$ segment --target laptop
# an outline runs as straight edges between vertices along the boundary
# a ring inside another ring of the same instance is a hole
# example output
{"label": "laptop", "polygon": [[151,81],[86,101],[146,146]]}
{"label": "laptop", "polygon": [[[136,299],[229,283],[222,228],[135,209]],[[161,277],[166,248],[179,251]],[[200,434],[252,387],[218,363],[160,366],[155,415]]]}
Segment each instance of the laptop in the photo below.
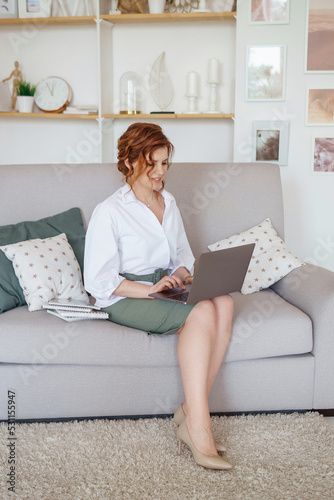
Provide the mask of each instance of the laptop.
{"label": "laptop", "polygon": [[209,299],[241,290],[255,245],[255,243],[235,247],[201,254],[196,268],[196,272],[191,285],[186,285],[186,290],[179,287],[161,292],[150,294],[151,297],[187,304],[192,304],[202,300]]}

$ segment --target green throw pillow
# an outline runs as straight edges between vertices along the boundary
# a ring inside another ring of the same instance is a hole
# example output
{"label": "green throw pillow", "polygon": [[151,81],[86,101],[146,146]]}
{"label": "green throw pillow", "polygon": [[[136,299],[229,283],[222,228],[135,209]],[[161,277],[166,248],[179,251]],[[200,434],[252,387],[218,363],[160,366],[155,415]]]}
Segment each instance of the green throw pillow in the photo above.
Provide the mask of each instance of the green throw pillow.
{"label": "green throw pillow", "polygon": [[[79,208],[73,208],[59,214],[36,221],[28,221],[0,227],[0,246],[12,244],[31,239],[53,237],[63,233],[67,235],[68,241],[73,249],[82,271],[83,271],[83,266],[85,239],[85,231],[82,218],[81,213]],[[6,311],[26,304],[25,298],[17,277],[16,277],[12,263],[1,250],[0,252],[0,314]]]}

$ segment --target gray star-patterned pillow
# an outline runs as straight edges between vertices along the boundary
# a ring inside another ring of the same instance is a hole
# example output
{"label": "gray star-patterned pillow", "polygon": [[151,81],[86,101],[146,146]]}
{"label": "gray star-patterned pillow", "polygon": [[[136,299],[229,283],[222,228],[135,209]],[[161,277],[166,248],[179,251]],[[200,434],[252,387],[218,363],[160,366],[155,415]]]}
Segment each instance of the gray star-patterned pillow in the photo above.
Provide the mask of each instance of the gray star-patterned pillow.
{"label": "gray star-patterned pillow", "polygon": [[57,298],[68,301],[69,303],[73,300],[79,300],[88,303],[89,299],[83,285],[81,271],[80,267],[72,248],[68,242],[65,232],[56,236],[44,239],[32,239],[5,246],[0,246],[0,250],[4,252],[7,258],[12,261],[15,273],[22,288],[29,311],[34,311],[38,310],[51,299]]}
{"label": "gray star-patterned pillow", "polygon": [[270,219],[266,219],[260,224],[253,227],[248,230],[217,242],[208,246],[209,250],[214,251],[244,245],[250,243],[255,243],[255,247],[247,273],[241,291],[244,294],[249,294],[269,287],[281,279],[294,269],[304,264],[301,260],[288,251],[285,244],[278,235],[271,222]]}

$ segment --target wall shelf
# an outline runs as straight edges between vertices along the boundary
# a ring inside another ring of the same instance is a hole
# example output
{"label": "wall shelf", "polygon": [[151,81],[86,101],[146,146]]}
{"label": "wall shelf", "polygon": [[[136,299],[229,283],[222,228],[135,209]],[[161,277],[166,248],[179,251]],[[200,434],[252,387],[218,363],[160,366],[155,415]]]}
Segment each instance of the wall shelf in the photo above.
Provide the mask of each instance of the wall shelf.
{"label": "wall shelf", "polygon": [[235,20],[236,12],[210,12],[208,13],[177,13],[155,14],[132,14],[110,15],[101,15],[100,18],[114,24],[137,23],[152,23],[163,22],[206,21]]}
{"label": "wall shelf", "polygon": [[[101,15],[99,18],[112,24],[146,23],[169,22],[209,21],[230,20],[235,20],[236,12],[211,12],[207,13],[177,13],[155,14],[132,14],[110,15]],[[94,24],[98,18],[95,16],[74,16],[70,17],[56,17],[34,18],[20,18],[0,19],[0,26],[13,26],[32,25],[41,26],[70,25],[85,25]]]}
{"label": "wall shelf", "polygon": [[208,113],[188,114],[170,114],[156,113],[154,114],[135,114],[131,115],[125,114],[103,114],[102,117],[104,118],[119,119],[225,119],[234,118],[234,114],[223,114],[219,113],[215,114]]}
{"label": "wall shelf", "polygon": [[8,112],[0,112],[0,117],[21,118],[33,118],[42,119],[46,118],[49,119],[70,119],[89,120],[93,120],[98,119],[98,114],[74,114],[52,113],[30,113]]}
{"label": "wall shelf", "polygon": [[0,19],[0,26],[11,26],[15,25],[18,26],[29,25],[33,25],[41,27],[43,26],[48,27],[48,26],[65,25],[89,25],[94,24],[96,20],[96,16],[76,16],[74,17],[56,17],[34,18],[18,18],[4,19]]}

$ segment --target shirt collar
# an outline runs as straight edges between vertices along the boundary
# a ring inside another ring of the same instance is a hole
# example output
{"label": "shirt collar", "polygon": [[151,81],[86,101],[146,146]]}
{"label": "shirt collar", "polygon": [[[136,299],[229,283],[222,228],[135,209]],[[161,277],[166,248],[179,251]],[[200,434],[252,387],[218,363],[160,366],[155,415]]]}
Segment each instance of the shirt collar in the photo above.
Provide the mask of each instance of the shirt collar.
{"label": "shirt collar", "polygon": [[[138,202],[137,198],[136,198],[134,193],[128,184],[125,184],[124,186],[120,188],[121,193],[123,200],[124,203]],[[161,195],[163,196],[165,200],[165,204],[170,204],[173,199],[174,199],[172,195],[164,189],[161,191]]]}

